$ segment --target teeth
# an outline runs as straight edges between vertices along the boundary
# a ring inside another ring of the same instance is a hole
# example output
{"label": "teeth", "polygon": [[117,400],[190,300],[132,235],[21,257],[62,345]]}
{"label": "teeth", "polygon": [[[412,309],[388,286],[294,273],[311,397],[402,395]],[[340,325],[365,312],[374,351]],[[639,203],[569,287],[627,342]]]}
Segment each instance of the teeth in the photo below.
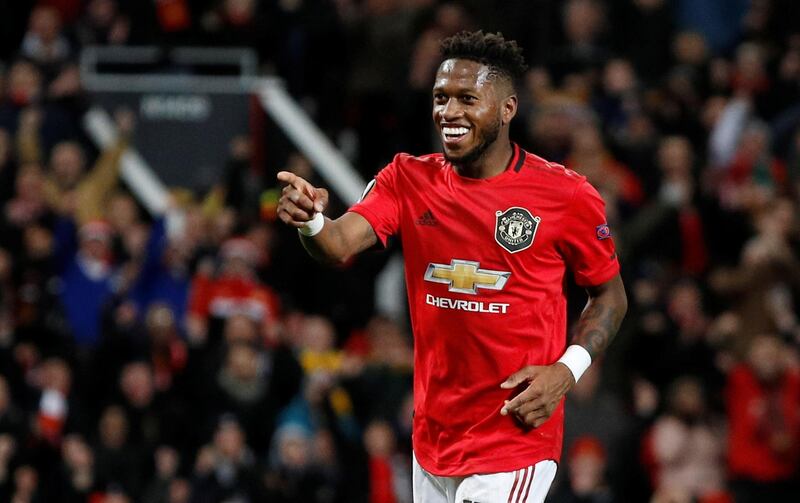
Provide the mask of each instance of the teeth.
{"label": "teeth", "polygon": [[468,129],[464,127],[443,127],[442,130],[445,135],[449,135],[458,136],[468,133]]}

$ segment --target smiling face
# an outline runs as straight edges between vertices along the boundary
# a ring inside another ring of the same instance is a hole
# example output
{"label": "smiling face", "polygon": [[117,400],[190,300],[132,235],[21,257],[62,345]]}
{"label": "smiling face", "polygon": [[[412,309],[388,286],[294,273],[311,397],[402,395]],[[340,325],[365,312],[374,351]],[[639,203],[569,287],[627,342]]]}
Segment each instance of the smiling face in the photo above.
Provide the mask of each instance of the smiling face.
{"label": "smiling face", "polygon": [[445,158],[452,163],[460,165],[469,165],[477,162],[501,136],[507,141],[509,123],[516,111],[517,102],[511,84],[502,77],[492,72],[488,66],[474,61],[462,59],[448,59],[443,62],[438,69],[433,89],[433,120],[441,135]]}

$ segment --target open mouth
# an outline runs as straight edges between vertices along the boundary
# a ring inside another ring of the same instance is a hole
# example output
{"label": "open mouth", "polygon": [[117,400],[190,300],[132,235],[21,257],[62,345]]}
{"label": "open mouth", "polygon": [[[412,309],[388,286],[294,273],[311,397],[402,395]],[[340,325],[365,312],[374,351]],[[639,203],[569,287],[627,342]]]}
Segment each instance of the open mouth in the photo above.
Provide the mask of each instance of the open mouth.
{"label": "open mouth", "polygon": [[469,132],[469,128],[461,126],[445,126],[441,128],[444,141],[449,144],[459,143]]}

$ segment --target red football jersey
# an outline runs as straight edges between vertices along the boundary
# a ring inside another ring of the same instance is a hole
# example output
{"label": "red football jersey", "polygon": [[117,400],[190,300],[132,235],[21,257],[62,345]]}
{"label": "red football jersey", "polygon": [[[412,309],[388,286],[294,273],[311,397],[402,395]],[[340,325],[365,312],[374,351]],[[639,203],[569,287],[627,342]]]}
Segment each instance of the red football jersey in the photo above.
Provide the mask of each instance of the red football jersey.
{"label": "red football jersey", "polygon": [[545,424],[535,429],[525,429],[511,417],[499,414],[504,401],[519,392],[499,388],[505,378],[527,365],[553,364],[564,352],[566,345],[565,271],[569,268],[580,286],[600,285],[614,277],[619,267],[600,196],[583,176],[533,155],[514,145],[514,155],[505,172],[488,179],[462,178],[440,153],[419,157],[400,154],[376,176],[375,183],[365,198],[350,209],[366,218],[384,246],[389,235],[400,235],[404,254],[406,279],[415,348],[413,449],[421,467],[433,474],[447,476],[504,472],[529,466],[541,460],[560,458],[563,428],[563,402]]}

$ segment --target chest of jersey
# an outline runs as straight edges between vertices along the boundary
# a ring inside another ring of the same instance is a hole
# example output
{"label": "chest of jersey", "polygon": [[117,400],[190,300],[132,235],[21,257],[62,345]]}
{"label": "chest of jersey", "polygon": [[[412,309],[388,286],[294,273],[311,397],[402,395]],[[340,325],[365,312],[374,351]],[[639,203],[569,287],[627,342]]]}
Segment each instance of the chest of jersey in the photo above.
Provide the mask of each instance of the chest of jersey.
{"label": "chest of jersey", "polygon": [[409,272],[428,281],[447,284],[450,292],[475,294],[480,292],[511,291],[522,282],[529,288],[560,280],[564,270],[564,263],[558,248],[566,202],[543,187],[515,178],[499,183],[449,183],[447,177],[439,175],[428,180],[431,190],[416,191],[405,198],[401,210],[401,236]]}

